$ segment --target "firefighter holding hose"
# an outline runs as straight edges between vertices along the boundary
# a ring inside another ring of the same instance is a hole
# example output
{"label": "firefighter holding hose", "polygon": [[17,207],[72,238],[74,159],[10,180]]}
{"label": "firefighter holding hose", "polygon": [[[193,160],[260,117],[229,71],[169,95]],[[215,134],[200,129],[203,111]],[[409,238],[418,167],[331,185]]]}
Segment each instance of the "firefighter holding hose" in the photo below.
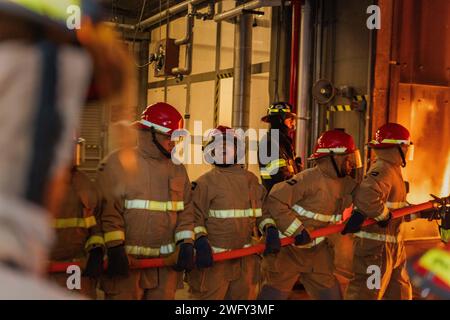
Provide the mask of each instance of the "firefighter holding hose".
{"label": "firefighter holding hose", "polygon": [[[183,127],[183,117],[173,106],[160,102],[147,107],[143,112],[140,120],[134,123],[137,131],[137,145],[134,149],[129,147],[113,151],[101,164],[98,171],[98,179],[102,200],[101,222],[107,249],[108,263],[106,274],[101,283],[106,299],[133,299],[137,300],[164,299],[174,299],[176,289],[182,287],[182,271],[192,269],[194,262],[194,217],[191,196],[191,185],[184,166],[175,164],[171,159],[171,152],[175,145],[171,138],[173,132]],[[130,270],[130,264],[137,259],[147,259],[159,256],[174,261],[174,265],[159,268]]]}
{"label": "firefighter holding hose", "polygon": [[[99,223],[98,211],[99,207],[97,190],[87,175],[78,169],[83,160],[83,151],[84,139],[78,138],[76,142],[73,165],[67,180],[67,190],[63,201],[57,216],[53,222],[53,227],[55,231],[56,237],[55,245],[52,249],[50,257],[52,261],[61,262],[80,262],[84,265],[83,276],[81,277],[80,290],[74,291],[93,299],[96,299],[96,288],[97,280],[100,276],[103,268],[104,242]],[[65,273],[51,273],[50,278],[63,287],[67,289],[67,279],[68,275]]]}
{"label": "firefighter holding hose", "polygon": [[261,233],[266,235],[266,247],[265,254],[277,253],[280,249],[280,242],[274,220],[264,215],[262,211],[262,205],[266,192],[264,187],[260,185],[256,176],[244,168],[242,164],[245,154],[239,137],[233,129],[223,126],[219,126],[211,133],[211,138],[205,148],[205,157],[214,167],[195,181],[192,185],[195,211],[196,257],[197,268],[188,274],[191,295],[195,299],[221,300],[225,299],[236,300],[247,300],[256,298],[256,291],[259,280],[260,259],[258,255],[253,255],[231,260],[213,263],[212,254],[248,247],[252,246],[255,226],[259,227]]}
{"label": "firefighter holding hose", "polygon": [[358,151],[355,146],[353,138],[342,130],[336,129],[325,132],[319,137],[313,154],[310,159],[315,161],[315,166],[299,173],[289,180],[278,184],[273,187],[264,204],[265,208],[273,219],[281,232],[282,237],[295,237],[295,244],[283,247],[277,256],[267,256],[263,260],[264,283],[258,299],[287,299],[299,275],[301,281],[309,295],[314,299],[341,299],[341,293],[338,281],[334,275],[334,249],[326,237],[318,237],[311,241],[309,232],[341,221],[343,211],[352,205],[352,193],[357,184],[353,177],[357,168],[362,166]]}
{"label": "firefighter holding hose", "polygon": [[[407,194],[404,180],[400,169],[406,166],[408,152],[412,145],[409,131],[404,127],[395,123],[389,123],[380,127],[376,132],[375,139],[368,144],[375,151],[376,159],[366,176],[355,192],[354,199],[355,208],[342,233],[354,233],[354,250],[353,267],[354,277],[347,288],[346,299],[412,299],[412,287],[406,269],[406,256],[405,247],[400,234],[400,228],[404,218],[392,220],[391,210],[407,206],[406,198]],[[379,288],[367,286],[368,270],[369,266],[378,266],[381,271],[381,279]],[[360,226],[366,217],[375,219],[378,223],[361,230]]]}
{"label": "firefighter holding hose", "polygon": [[[401,234],[401,225],[403,221],[409,221],[419,218],[432,220],[441,219],[442,223],[440,227],[442,239],[445,241],[446,230],[449,226],[448,219],[448,197],[440,199],[434,196],[434,207],[426,210],[417,212],[398,219],[392,219],[392,210],[398,209],[408,206],[406,199],[407,193],[401,170],[407,163],[407,158],[412,159],[412,144],[409,131],[401,125],[396,123],[389,123],[380,127],[376,132],[375,139],[368,144],[373,149],[376,157],[375,162],[362,182],[355,191],[354,198],[355,209],[341,234],[354,233],[354,251],[353,266],[354,276],[347,289],[345,299],[412,299],[412,289],[406,268],[406,255],[404,243]],[[371,287],[367,285],[369,275],[367,271],[370,266],[379,266],[381,273],[380,286]],[[372,218],[378,222],[361,230],[361,226],[366,218]],[[409,151],[411,156],[407,157]]]}

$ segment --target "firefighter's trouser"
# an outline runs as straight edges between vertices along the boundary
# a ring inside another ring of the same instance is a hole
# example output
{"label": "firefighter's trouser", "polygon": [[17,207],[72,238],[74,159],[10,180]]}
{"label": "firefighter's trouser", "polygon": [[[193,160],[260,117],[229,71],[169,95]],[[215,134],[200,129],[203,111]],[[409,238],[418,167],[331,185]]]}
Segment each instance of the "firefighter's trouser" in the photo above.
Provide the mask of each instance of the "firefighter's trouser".
{"label": "firefighter's trouser", "polygon": [[76,281],[75,274],[74,275],[63,273],[51,273],[48,278],[53,282],[73,293],[82,295],[88,298],[95,300],[97,297],[96,291],[97,281],[93,279],[86,277],[82,276],[80,279],[80,285],[78,290]]}
{"label": "firefighter's trouser", "polygon": [[105,299],[110,300],[173,300],[175,297],[175,293],[178,288],[182,288],[182,273],[176,271],[169,267],[162,268],[155,268],[136,270],[130,270],[128,277],[115,277],[111,278],[107,276],[104,277],[101,282],[101,287],[105,294]]}
{"label": "firefighter's trouser", "polygon": [[354,236],[354,248],[353,267],[354,277],[350,282],[345,295],[345,299],[354,300],[358,299],[365,300],[387,299],[392,300],[412,300],[412,287],[406,269],[406,254],[403,241],[387,242],[362,238]]}
{"label": "firefighter's trouser", "polygon": [[311,248],[298,248],[294,246],[283,247],[277,255],[270,255],[263,258],[262,268],[263,272],[264,284],[259,299],[275,299],[272,297],[286,298],[299,278],[311,298],[325,300],[337,300],[342,299],[339,283],[334,275],[334,255],[333,248],[329,245],[327,239],[325,241]]}
{"label": "firefighter's trouser", "polygon": [[188,280],[190,287],[190,294],[193,299],[208,300],[251,300],[256,299],[258,282],[260,277],[260,258],[255,255],[246,257],[219,262],[215,263],[211,268],[193,270],[188,276]]}

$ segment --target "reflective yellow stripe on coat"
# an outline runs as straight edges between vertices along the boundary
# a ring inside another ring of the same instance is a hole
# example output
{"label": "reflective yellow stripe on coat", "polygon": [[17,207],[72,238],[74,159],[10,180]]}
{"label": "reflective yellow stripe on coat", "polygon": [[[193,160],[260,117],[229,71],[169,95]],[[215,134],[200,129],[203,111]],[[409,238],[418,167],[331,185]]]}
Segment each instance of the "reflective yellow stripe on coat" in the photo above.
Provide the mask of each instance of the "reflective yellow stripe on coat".
{"label": "reflective yellow stripe on coat", "polygon": [[96,220],[94,216],[88,216],[90,217],[82,218],[59,218],[54,220],[53,223],[53,227],[57,229],[72,228],[90,228],[96,225]]}
{"label": "reflective yellow stripe on coat", "polygon": [[270,179],[273,174],[277,173],[279,169],[288,165],[285,159],[275,159],[277,160],[273,160],[266,165],[260,169],[260,173],[263,179]]}
{"label": "reflective yellow stripe on coat", "polygon": [[209,210],[209,215],[210,217],[219,218],[241,218],[254,217],[258,217],[262,216],[262,212],[261,208],[256,208],[254,209],[250,208],[248,209],[241,209],[219,210]]}
{"label": "reflective yellow stripe on coat", "polygon": [[124,205],[126,209],[139,209],[153,211],[160,211],[164,212],[169,211],[179,211],[184,210],[184,201],[165,201],[167,202],[160,201],[146,200],[134,199],[132,200],[126,200]]}
{"label": "reflective yellow stripe on coat", "polygon": [[170,254],[174,252],[176,247],[174,243],[169,243],[171,244],[163,245],[159,248],[146,247],[142,246],[138,246],[126,245],[125,248],[127,253],[131,255],[140,256],[153,257],[157,257],[157,256]]}
{"label": "reflective yellow stripe on coat", "polygon": [[336,223],[341,221],[342,219],[342,215],[328,215],[316,213],[307,210],[298,205],[294,205],[292,208],[298,215],[304,217],[319,221],[324,222]]}

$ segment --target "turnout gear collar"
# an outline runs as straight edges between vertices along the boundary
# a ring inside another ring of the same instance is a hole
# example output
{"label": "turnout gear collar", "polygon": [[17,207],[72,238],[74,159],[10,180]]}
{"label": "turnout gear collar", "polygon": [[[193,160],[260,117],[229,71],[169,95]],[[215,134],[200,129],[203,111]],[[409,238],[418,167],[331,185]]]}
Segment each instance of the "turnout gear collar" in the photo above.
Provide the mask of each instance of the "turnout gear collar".
{"label": "turnout gear collar", "polygon": [[374,151],[376,158],[384,161],[396,166],[402,166],[403,162],[403,160],[397,148],[389,148],[385,149],[374,149]]}
{"label": "turnout gear collar", "polygon": [[162,159],[166,159],[168,157],[161,151],[161,147],[167,154],[167,152],[158,142],[156,143],[154,142],[156,138],[154,135],[157,133],[152,133],[151,130],[138,130],[137,148],[144,158]]}

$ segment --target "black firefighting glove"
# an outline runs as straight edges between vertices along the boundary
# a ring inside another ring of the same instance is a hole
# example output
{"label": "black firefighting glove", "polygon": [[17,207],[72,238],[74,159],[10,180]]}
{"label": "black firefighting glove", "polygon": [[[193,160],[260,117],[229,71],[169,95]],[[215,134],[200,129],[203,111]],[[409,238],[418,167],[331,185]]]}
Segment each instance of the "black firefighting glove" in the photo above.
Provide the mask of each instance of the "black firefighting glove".
{"label": "black firefighting glove", "polygon": [[102,247],[98,247],[91,249],[89,252],[89,256],[83,274],[84,276],[95,279],[100,277],[103,271],[103,259],[104,255]]}
{"label": "black firefighting glove", "polygon": [[387,227],[389,223],[392,218],[392,214],[393,213],[389,212],[389,215],[387,219],[380,221],[377,222],[378,226],[382,227],[380,228],[385,228]]}
{"label": "black firefighting glove", "polygon": [[305,245],[311,242],[311,238],[309,234],[306,229],[303,229],[300,234],[298,234],[295,238],[295,245]]}
{"label": "black firefighting glove", "polygon": [[173,268],[177,271],[179,272],[184,271],[184,270],[188,272],[194,269],[194,247],[192,243],[187,242],[183,242],[179,244],[179,252],[177,261]]}
{"label": "black firefighting glove", "polygon": [[125,249],[124,245],[119,245],[119,246],[108,248],[107,252],[108,260],[107,275],[110,277],[123,276],[127,276],[129,273],[129,261]]}
{"label": "black firefighting glove", "polygon": [[344,227],[344,228],[341,233],[343,235],[350,233],[355,233],[360,231],[363,223],[365,219],[365,217],[361,212],[354,210],[356,211],[353,211],[351,216],[348,220]]}
{"label": "black firefighting glove", "polygon": [[194,245],[196,252],[195,260],[196,262],[196,266],[199,268],[207,268],[212,267],[213,263],[213,254],[211,246],[206,236],[201,236],[195,241]]}
{"label": "black firefighting glove", "polygon": [[266,230],[266,234],[265,249],[263,255],[274,254],[278,253],[280,251],[281,247],[281,242],[279,237],[279,233],[277,228],[273,226],[269,226]]}

